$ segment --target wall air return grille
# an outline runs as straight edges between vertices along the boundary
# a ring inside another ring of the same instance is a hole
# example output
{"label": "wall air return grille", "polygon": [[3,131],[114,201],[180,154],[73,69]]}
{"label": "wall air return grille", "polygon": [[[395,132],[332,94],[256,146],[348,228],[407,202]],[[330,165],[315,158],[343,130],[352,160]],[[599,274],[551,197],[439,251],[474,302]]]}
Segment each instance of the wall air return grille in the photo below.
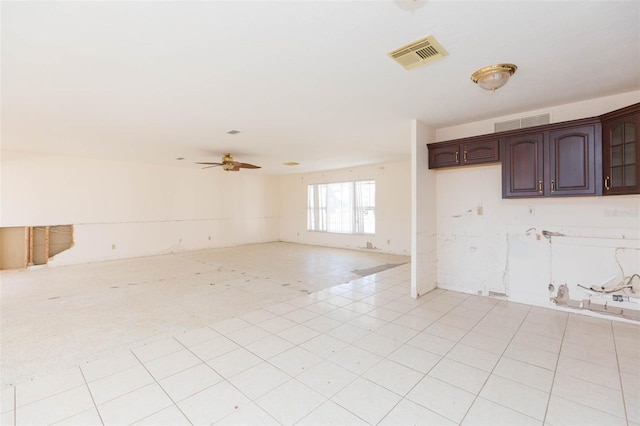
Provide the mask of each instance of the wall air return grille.
{"label": "wall air return grille", "polygon": [[519,129],[537,126],[541,125],[550,124],[550,113],[539,115],[501,122],[494,123],[494,131],[499,132]]}
{"label": "wall air return grille", "polygon": [[406,69],[412,69],[441,59],[448,54],[444,48],[438,43],[432,35],[429,35],[392,51],[387,54]]}

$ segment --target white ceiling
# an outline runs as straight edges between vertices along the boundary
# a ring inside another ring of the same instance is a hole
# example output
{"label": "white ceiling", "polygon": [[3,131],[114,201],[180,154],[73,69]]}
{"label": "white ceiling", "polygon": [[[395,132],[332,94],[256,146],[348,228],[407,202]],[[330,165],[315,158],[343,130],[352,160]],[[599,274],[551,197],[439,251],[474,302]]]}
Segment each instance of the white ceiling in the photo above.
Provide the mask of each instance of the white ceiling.
{"label": "white ceiling", "polygon": [[[640,1],[432,1],[415,3],[413,12],[399,7],[398,2],[411,5],[411,0],[384,1],[74,2],[1,2],[2,70],[2,148],[198,168],[194,161],[218,161],[222,152],[233,152],[237,161],[261,164],[262,170],[241,172],[277,174],[331,169],[406,159],[410,154],[410,120],[417,118],[436,128],[640,89]],[[436,63],[408,71],[390,59],[386,52],[432,33],[450,55]],[[475,69],[499,62],[513,62],[520,68],[509,83],[494,94],[480,89],[468,78]],[[301,162],[296,168],[281,165],[286,160]],[[236,136],[225,134],[234,128],[242,132]]]}

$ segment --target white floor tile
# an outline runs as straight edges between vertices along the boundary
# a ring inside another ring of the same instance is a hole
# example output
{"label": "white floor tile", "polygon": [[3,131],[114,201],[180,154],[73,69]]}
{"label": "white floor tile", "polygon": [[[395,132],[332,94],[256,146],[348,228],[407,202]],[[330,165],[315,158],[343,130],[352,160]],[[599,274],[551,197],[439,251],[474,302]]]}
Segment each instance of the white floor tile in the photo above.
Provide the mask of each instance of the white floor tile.
{"label": "white floor tile", "polygon": [[82,412],[75,415],[62,420],[59,422],[54,423],[54,425],[61,426],[63,425],[68,426],[76,425],[74,426],[102,426],[102,422],[95,407],[90,409]]}
{"label": "white floor tile", "polygon": [[181,350],[159,358],[144,363],[145,368],[151,373],[156,380],[160,380],[164,378],[194,366],[203,362],[186,348]]}
{"label": "white floor tile", "polygon": [[456,341],[456,342],[463,338],[468,332],[468,330],[463,329],[442,323],[438,320],[425,329],[424,332],[449,340]]}
{"label": "white floor tile", "polygon": [[347,343],[351,344],[361,339],[370,334],[368,331],[356,326],[349,324],[343,324],[331,330],[327,334],[331,336],[339,339]]}
{"label": "white floor tile", "polygon": [[142,365],[139,365],[128,369],[89,383],[88,385],[94,400],[98,405],[155,382],[154,379]]}
{"label": "white floor tile", "polygon": [[250,325],[239,330],[226,334],[225,337],[226,337],[235,343],[241,346],[245,346],[252,343],[269,336],[271,333],[260,327],[254,325]]}
{"label": "white floor tile", "polygon": [[102,378],[141,364],[134,354],[129,349],[119,351],[113,355],[83,364],[80,367],[87,382],[91,382],[98,379]]}
{"label": "white floor tile", "polygon": [[508,346],[503,355],[505,357],[550,370],[555,371],[559,356],[558,353],[535,349],[524,345],[512,342]]}
{"label": "white floor tile", "polygon": [[458,387],[471,393],[478,394],[490,374],[487,372],[465,364],[444,358],[435,366],[431,370],[428,375],[447,383]]}
{"label": "white floor tile", "polygon": [[310,328],[322,333],[325,333],[343,324],[342,322],[322,315],[321,315],[305,322],[303,325]]}
{"label": "white floor tile", "polygon": [[347,307],[342,307],[327,313],[323,315],[325,316],[334,319],[343,323],[353,320],[357,318],[362,315],[354,311],[347,309]]}
{"label": "white floor tile", "polygon": [[366,372],[363,377],[385,388],[402,396],[406,395],[418,382],[424,378],[425,374],[390,360],[384,359]]}
{"label": "white floor tile", "polygon": [[388,356],[388,359],[396,362],[420,372],[427,374],[441,359],[440,356],[409,345],[403,345]]}
{"label": "white floor tile", "polygon": [[261,363],[249,368],[238,374],[230,378],[229,382],[252,400],[254,400],[275,388],[290,380],[290,376],[267,362],[261,362]]}
{"label": "white floor tile", "polygon": [[191,424],[180,410],[174,404],[137,422],[133,425],[140,426],[190,426]]}
{"label": "white floor tile", "polygon": [[622,426],[627,423],[624,419],[595,409],[586,405],[580,404],[552,394],[549,405],[545,422],[550,425],[557,426],[571,425],[590,426],[598,426],[602,425],[613,426]]}
{"label": "white floor tile", "polygon": [[401,400],[400,396],[366,379],[359,378],[347,386],[330,399],[370,424],[376,424]]}
{"label": "white floor tile", "polygon": [[327,334],[322,334],[299,345],[302,348],[323,358],[327,358],[335,354],[347,346],[348,344],[345,342]]}
{"label": "white floor tile", "polygon": [[190,351],[199,358],[204,361],[208,361],[219,356],[237,349],[241,346],[225,337],[221,336],[208,341],[196,345],[189,348]]}
{"label": "white floor tile", "polygon": [[235,412],[242,409],[250,404],[250,400],[228,382],[223,381],[196,394],[178,403],[178,406],[192,424],[196,425],[211,424],[217,422]]}
{"label": "white floor tile", "polygon": [[296,380],[293,379],[269,392],[255,401],[258,406],[264,410],[282,424],[293,424],[307,415],[325,401],[325,397]]}
{"label": "white floor tile", "polygon": [[105,426],[110,425],[114,425],[131,424],[174,404],[157,384],[153,383],[100,405],[98,405],[98,409]]}
{"label": "white floor tile", "polygon": [[271,335],[248,345],[244,348],[265,360],[267,360],[278,354],[283,352],[288,349],[292,348],[294,345],[286,340],[275,335]]}
{"label": "white floor tile", "polygon": [[547,393],[551,392],[551,387],[554,377],[554,372],[549,370],[509,358],[503,357],[498,363],[494,369],[493,374],[513,381],[518,382],[537,389]]}
{"label": "white floor tile", "polygon": [[3,388],[0,392],[0,413],[4,413],[8,411],[15,410],[15,386],[8,386]]}
{"label": "white floor tile", "polygon": [[280,424],[277,421],[254,403],[249,403],[236,410],[231,414],[216,422],[215,425],[240,426],[276,426]]}
{"label": "white floor tile", "polygon": [[428,425],[451,426],[458,424],[426,408],[407,399],[404,399],[386,415],[378,425],[383,426],[414,425]]}
{"label": "white floor tile", "polygon": [[372,353],[351,344],[327,359],[339,365],[356,374],[360,375],[362,374],[382,359],[382,357]]}
{"label": "white floor tile", "polygon": [[479,395],[479,396],[504,406],[541,421],[544,420],[546,406],[549,398],[549,394],[528,386],[497,376],[491,375]]}
{"label": "white floor tile", "polygon": [[89,392],[88,388],[84,385],[48,397],[16,409],[16,424],[21,425],[30,425],[51,424],[81,413],[93,407],[94,405]]}
{"label": "white floor tile", "polygon": [[86,385],[80,369],[75,368],[50,375],[45,377],[39,378],[17,385],[15,389],[15,403],[18,408],[76,387]]}
{"label": "white floor tile", "polygon": [[465,391],[459,388],[429,376],[422,379],[407,396],[408,399],[454,422],[460,423],[469,408],[474,401],[475,395]]}
{"label": "white floor tile", "polygon": [[229,378],[251,367],[263,362],[263,360],[247,350],[242,348],[237,349],[227,353],[208,361],[207,364],[216,372],[225,378]]}
{"label": "white floor tile", "polygon": [[295,378],[326,397],[331,397],[357,378],[357,375],[334,363],[326,360],[315,365]]}
{"label": "white floor tile", "polygon": [[447,353],[446,358],[454,360],[488,372],[491,372],[500,358],[499,355],[459,343]]}
{"label": "white floor tile", "polygon": [[211,369],[208,365],[201,363],[165,378],[159,381],[160,385],[171,398],[175,402],[180,401],[211,386],[220,382],[224,379]]}
{"label": "white floor tile", "polygon": [[401,346],[402,346],[402,342],[373,333],[370,333],[354,343],[354,345],[383,357],[387,356]]}
{"label": "white floor tile", "polygon": [[560,356],[558,361],[557,372],[597,384],[609,387],[615,389],[621,389],[620,378],[617,368],[608,367],[577,359]]}
{"label": "white floor tile", "polygon": [[619,415],[624,412],[623,400],[621,391],[596,384],[560,373],[556,373],[552,393],[557,396],[576,402],[613,415]]}
{"label": "white floor tile", "polygon": [[269,362],[288,374],[294,377],[321,362],[323,358],[308,351],[300,347],[294,347],[270,359]]}
{"label": "white floor tile", "polygon": [[317,336],[321,334],[319,331],[315,330],[304,325],[301,324],[275,334],[278,336],[296,345],[300,344]]}
{"label": "white floor tile", "polygon": [[460,340],[460,343],[477,348],[478,349],[496,354],[501,355],[509,344],[509,340],[501,339],[475,332],[472,330]]}
{"label": "white floor tile", "polygon": [[295,424],[298,426],[325,426],[329,425],[336,426],[349,426],[368,425],[368,423],[353,414],[347,410],[331,401],[326,401],[301,420]]}
{"label": "white floor tile", "polygon": [[[515,411],[503,406],[482,398],[477,398],[471,407],[461,424],[464,426],[515,426],[520,425],[533,426],[537,425],[542,426],[543,422]],[[563,425],[568,425],[571,423],[563,423]]]}
{"label": "white floor tile", "polygon": [[426,331],[423,331],[415,336],[407,342],[408,344],[419,348],[442,356],[451,350],[452,347],[456,345],[455,341],[436,336]]}
{"label": "white floor tile", "polygon": [[390,323],[376,330],[375,333],[404,343],[414,337],[419,332],[414,329],[396,324]]}

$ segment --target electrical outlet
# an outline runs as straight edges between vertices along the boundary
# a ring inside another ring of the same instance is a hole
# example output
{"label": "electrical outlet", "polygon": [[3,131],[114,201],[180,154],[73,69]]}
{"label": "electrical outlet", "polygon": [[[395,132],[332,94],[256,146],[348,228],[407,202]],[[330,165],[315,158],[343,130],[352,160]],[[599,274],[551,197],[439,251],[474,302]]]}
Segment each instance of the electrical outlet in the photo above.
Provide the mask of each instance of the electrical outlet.
{"label": "electrical outlet", "polygon": [[114,242],[111,246],[112,251],[113,250],[116,249],[116,245]]}
{"label": "electrical outlet", "polygon": [[531,216],[535,216],[535,207],[533,206],[528,206],[528,215]]}

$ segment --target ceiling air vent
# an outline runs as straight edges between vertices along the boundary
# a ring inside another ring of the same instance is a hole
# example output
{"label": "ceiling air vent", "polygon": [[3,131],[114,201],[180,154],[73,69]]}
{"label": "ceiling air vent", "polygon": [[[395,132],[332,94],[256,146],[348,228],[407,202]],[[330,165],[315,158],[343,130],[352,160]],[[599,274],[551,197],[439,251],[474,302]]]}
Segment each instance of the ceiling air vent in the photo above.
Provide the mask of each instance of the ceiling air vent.
{"label": "ceiling air vent", "polygon": [[392,51],[387,54],[406,69],[412,69],[441,59],[448,54],[444,48],[438,43],[432,35],[429,35]]}
{"label": "ceiling air vent", "polygon": [[494,123],[494,131],[499,132],[531,127],[548,124],[550,124],[550,113],[539,115],[501,122]]}

